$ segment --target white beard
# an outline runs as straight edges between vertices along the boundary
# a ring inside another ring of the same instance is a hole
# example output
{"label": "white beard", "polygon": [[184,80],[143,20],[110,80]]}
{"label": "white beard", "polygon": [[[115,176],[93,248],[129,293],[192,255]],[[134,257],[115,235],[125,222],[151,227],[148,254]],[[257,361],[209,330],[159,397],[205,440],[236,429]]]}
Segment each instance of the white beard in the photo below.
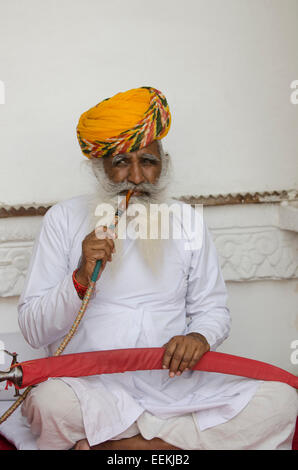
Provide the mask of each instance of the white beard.
{"label": "white beard", "polygon": [[[117,230],[118,238],[114,241],[116,253],[112,255],[112,262],[108,263],[112,273],[118,269],[124,258],[123,253],[124,248],[123,239],[125,236],[126,227],[131,230],[135,219],[141,226],[147,230],[146,238],[142,238],[134,236],[130,237],[135,239],[135,247],[138,251],[147,267],[157,276],[161,266],[164,261],[164,251],[168,240],[161,237],[160,222],[160,216],[150,213],[150,204],[169,203],[170,169],[169,160],[162,171],[157,183],[153,185],[145,184],[142,189],[150,193],[130,198],[128,210],[125,215],[127,224],[123,224],[123,218],[120,219]],[[96,162],[95,174],[99,184],[98,193],[89,197],[89,232],[102,225],[98,216],[96,216],[96,208],[101,204],[109,204],[116,211],[119,202],[118,187],[119,186],[109,180],[103,168],[102,162]],[[134,206],[134,204],[141,204],[145,209],[136,216],[130,215],[130,211]],[[157,234],[157,238],[151,238],[152,230]],[[136,229],[137,233],[144,235],[144,231]],[[123,191],[123,184],[119,189]],[[132,189],[129,184],[127,189]]]}
{"label": "white beard", "polygon": [[[121,264],[124,260],[124,248],[125,238],[129,238],[134,240],[134,246],[138,251],[146,266],[147,266],[156,277],[160,271],[161,266],[164,261],[164,254],[165,248],[169,240],[162,238],[161,229],[161,221],[160,214],[150,213],[150,202],[141,202],[139,197],[132,197],[126,213],[120,218],[116,229],[117,237],[114,241],[116,251],[112,256],[112,262],[108,263],[112,274],[116,272]],[[97,195],[90,202],[90,232],[96,228],[105,224],[101,222],[102,218],[96,217],[95,212],[95,208],[100,203]],[[117,206],[114,199],[101,201],[101,203],[109,204],[117,210]],[[139,207],[143,207],[142,211],[138,212]],[[163,203],[167,203],[167,200],[163,200]]]}

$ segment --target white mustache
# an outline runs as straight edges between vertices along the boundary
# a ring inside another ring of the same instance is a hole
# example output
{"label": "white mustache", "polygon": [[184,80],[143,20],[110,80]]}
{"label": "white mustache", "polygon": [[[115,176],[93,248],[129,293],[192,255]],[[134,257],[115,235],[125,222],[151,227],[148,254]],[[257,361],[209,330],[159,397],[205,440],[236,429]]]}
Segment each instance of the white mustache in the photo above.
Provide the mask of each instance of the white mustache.
{"label": "white mustache", "polygon": [[111,196],[115,196],[122,193],[129,191],[127,190],[132,190],[132,191],[144,193],[144,195],[149,196],[154,196],[160,193],[160,188],[158,184],[146,183],[147,182],[136,185],[132,183],[128,182],[117,183],[117,184],[111,182],[109,185],[110,187],[111,193],[113,190],[113,194],[111,194]]}

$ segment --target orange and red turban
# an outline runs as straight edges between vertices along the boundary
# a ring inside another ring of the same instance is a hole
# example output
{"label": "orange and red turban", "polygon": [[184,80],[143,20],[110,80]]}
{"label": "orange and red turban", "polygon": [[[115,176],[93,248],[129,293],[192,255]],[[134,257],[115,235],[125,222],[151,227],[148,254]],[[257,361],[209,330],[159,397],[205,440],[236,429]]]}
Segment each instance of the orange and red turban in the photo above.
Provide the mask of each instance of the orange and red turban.
{"label": "orange and red turban", "polygon": [[155,140],[160,139],[166,136],[170,128],[171,122],[171,117],[169,107],[165,96],[157,89],[150,87],[142,87],[124,92],[121,92],[110,98],[105,99],[98,104],[81,115],[77,128],[77,135],[83,154],[89,158],[96,158],[104,156],[112,156],[122,153],[128,153],[138,150],[147,146]]}

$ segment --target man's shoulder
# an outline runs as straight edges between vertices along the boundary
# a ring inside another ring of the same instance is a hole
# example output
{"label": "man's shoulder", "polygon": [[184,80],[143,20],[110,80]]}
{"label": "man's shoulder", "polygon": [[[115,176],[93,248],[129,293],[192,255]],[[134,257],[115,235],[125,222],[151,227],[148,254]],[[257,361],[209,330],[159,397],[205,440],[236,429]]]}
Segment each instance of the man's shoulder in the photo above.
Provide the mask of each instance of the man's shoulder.
{"label": "man's shoulder", "polygon": [[79,210],[85,210],[88,206],[88,202],[90,198],[90,195],[86,194],[85,195],[81,195],[71,198],[60,201],[52,205],[52,206],[47,213],[53,213],[51,214],[62,212],[68,212],[74,210],[78,211]]}
{"label": "man's shoulder", "polygon": [[45,215],[45,220],[48,221],[58,222],[61,219],[66,220],[80,218],[84,218],[86,215],[88,210],[88,206],[90,199],[90,195],[86,194],[87,195],[81,195],[71,198],[60,201],[56,203],[49,209]]}

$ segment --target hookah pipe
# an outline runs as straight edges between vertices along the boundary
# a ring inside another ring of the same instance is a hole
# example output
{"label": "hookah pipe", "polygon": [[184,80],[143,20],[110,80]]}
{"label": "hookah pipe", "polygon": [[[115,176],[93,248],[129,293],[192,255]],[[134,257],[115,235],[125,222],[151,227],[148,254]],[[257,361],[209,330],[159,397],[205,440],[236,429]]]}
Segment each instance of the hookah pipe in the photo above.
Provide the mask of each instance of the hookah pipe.
{"label": "hookah pipe", "polygon": [[[86,311],[89,301],[94,290],[99,272],[102,265],[102,261],[98,260],[93,271],[87,290],[82,301],[81,307],[73,324],[67,335],[64,338],[60,345],[55,352],[54,356],[60,356],[75,333]],[[13,358],[9,372],[0,372],[0,382],[7,380],[19,387],[22,383],[22,370],[18,367],[13,367],[18,364],[16,360],[17,354],[15,353],[10,353],[6,350],[5,352],[13,356]],[[0,418],[0,425],[12,414],[25,399],[33,387],[33,385],[28,386],[21,396],[18,390],[15,386],[16,392],[14,396],[20,396],[13,404]],[[109,227],[110,230],[115,230],[118,224],[119,219],[126,209],[134,190],[128,190],[126,195],[120,203],[115,214],[114,222]]]}

